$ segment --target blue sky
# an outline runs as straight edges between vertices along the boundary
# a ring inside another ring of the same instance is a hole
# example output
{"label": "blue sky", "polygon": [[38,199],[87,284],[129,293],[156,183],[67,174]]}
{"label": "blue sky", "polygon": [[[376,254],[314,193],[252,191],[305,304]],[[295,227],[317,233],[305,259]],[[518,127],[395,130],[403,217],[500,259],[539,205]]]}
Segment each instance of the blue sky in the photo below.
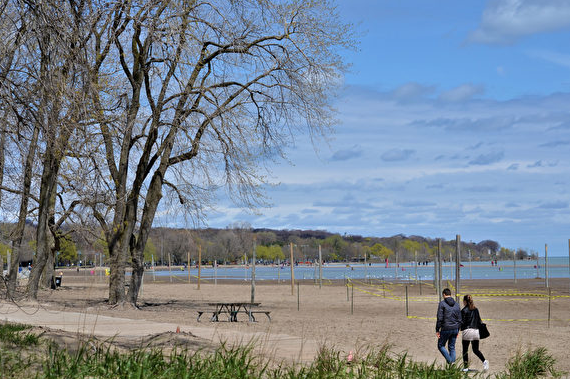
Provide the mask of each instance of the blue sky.
{"label": "blue sky", "polygon": [[346,21],[355,23],[361,36],[359,50],[345,54],[352,67],[345,79],[345,86],[335,101],[340,122],[331,141],[319,143],[316,150],[302,135],[288,154],[292,164],[284,162],[273,167],[273,181],[281,184],[270,188],[267,193],[273,206],[253,214],[223,203],[207,217],[209,226],[224,227],[235,221],[248,221],[255,227],[298,229],[323,229],[333,232],[370,236],[411,235],[452,239],[459,233],[465,242],[492,239],[509,248],[523,247],[544,254],[544,245],[548,243],[550,255],[567,255],[570,235],[570,30],[570,0],[423,1],[341,0],[340,9]]}

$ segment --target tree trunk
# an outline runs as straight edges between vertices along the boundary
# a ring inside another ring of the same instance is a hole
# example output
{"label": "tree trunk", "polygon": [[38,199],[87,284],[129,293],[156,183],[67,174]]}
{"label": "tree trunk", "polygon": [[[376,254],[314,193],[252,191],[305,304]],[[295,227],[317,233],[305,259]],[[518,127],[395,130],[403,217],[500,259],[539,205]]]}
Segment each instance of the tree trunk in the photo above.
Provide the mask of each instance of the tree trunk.
{"label": "tree trunk", "polygon": [[[125,292],[125,257],[128,250],[128,244],[126,249],[123,241],[116,243],[113,248],[109,247],[110,261],[109,299],[109,305],[115,305],[124,302],[126,297]],[[124,240],[124,236],[120,236],[119,239]]]}
{"label": "tree trunk", "polygon": [[155,174],[151,181],[150,188],[147,194],[142,216],[139,234],[139,237],[131,249],[131,256],[132,260],[131,265],[133,271],[127,297],[130,303],[136,307],[143,276],[144,274],[144,250],[152,225],[158,204],[162,196],[162,180],[158,178],[159,176]]}
{"label": "tree trunk", "polygon": [[55,206],[55,200],[60,161],[54,156],[53,145],[46,151],[45,156],[40,191],[38,224],[36,234],[37,247],[34,262],[28,283],[28,297],[33,300],[37,300],[37,295],[42,274],[51,253],[53,245],[53,238],[49,227],[50,219],[53,225],[53,217]]}
{"label": "tree trunk", "polygon": [[162,197],[162,180],[168,166],[165,159],[153,175],[145,201],[145,205],[143,210],[138,238],[136,244],[132,250],[132,266],[133,270],[128,295],[128,299],[131,304],[136,307],[138,296],[144,273],[144,250],[147,242],[158,205]]}
{"label": "tree trunk", "polygon": [[[3,120],[3,124],[0,127],[0,187],[2,186],[3,182],[5,163],[5,153],[6,137],[6,133],[4,129],[4,126],[5,120]],[[2,200],[2,192],[0,189],[0,208],[1,210]]]}
{"label": "tree trunk", "polygon": [[40,282],[42,286],[46,288],[50,288],[53,279],[55,268],[54,270],[55,260],[55,250],[53,247],[48,253],[46,263],[43,270]]}
{"label": "tree trunk", "polygon": [[18,271],[20,260],[20,252],[25,226],[26,218],[28,214],[28,206],[30,197],[33,168],[33,162],[35,155],[39,133],[39,126],[35,124],[27,155],[24,170],[24,177],[17,225],[11,234],[12,246],[12,258],[10,270],[8,277],[7,290],[7,294],[9,298],[14,298],[17,282]]}

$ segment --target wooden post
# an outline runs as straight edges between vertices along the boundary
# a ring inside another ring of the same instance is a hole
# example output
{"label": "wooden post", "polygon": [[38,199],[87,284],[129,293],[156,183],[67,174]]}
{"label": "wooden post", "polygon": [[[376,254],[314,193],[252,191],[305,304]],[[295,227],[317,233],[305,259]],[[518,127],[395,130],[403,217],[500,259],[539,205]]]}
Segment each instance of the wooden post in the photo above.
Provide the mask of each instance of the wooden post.
{"label": "wooden post", "polygon": [[353,314],[354,306],[354,286],[352,282],[351,287],[351,315]]}
{"label": "wooden post", "polygon": [[538,250],[536,253],[536,277],[537,279],[540,278],[540,274],[538,272],[538,266],[539,268],[538,259],[539,255],[538,254]]}
{"label": "wooden post", "polygon": [[442,286],[441,288],[442,282],[442,266],[441,257],[442,243],[441,239],[438,239],[438,243],[437,254],[436,263],[438,267],[437,270],[436,289],[437,289],[439,301],[443,300],[442,299]]}
{"label": "wooden post", "polygon": [[548,307],[548,328],[550,328],[551,312],[551,290],[552,289],[548,288],[548,300],[549,298]]}
{"label": "wooden post", "polygon": [[347,296],[347,303],[349,300],[349,288],[348,281],[345,275],[346,294]]}
{"label": "wooden post", "polygon": [[169,278],[171,283],[172,283],[172,279],[171,262],[171,255],[169,252],[168,256],[168,260],[169,274]]}
{"label": "wooden post", "polygon": [[407,318],[410,314],[408,312],[408,286],[406,286],[406,316]]}
{"label": "wooden post", "polygon": [[191,279],[191,266],[190,253],[188,250],[187,255],[187,259],[188,277],[188,282],[190,285]]}
{"label": "wooden post", "polygon": [[365,250],[364,252],[364,257],[365,273],[365,281],[366,283],[366,278],[368,277],[367,260],[367,254]]}
{"label": "wooden post", "polygon": [[251,291],[251,303],[255,303],[255,277],[256,257],[256,239],[254,236],[253,243],[252,264],[252,270]]}
{"label": "wooden post", "polygon": [[318,263],[316,259],[314,260],[313,261],[314,268],[313,279],[313,284],[316,285],[318,280],[317,278],[318,274],[317,269],[318,271]]}
{"label": "wooden post", "polygon": [[214,283],[216,287],[217,285],[217,269],[218,265],[217,263],[217,259],[215,259],[214,262]]}
{"label": "wooden post", "polygon": [[293,244],[291,241],[290,246],[290,259],[291,279],[291,295],[294,295],[294,280],[295,282],[294,273],[294,261],[293,248]]}
{"label": "wooden post", "polygon": [[[321,246],[319,243],[319,288],[322,288],[322,257]],[[570,244],[570,239],[569,241],[569,246]]]}
{"label": "wooden post", "polygon": [[415,250],[414,253],[414,259],[415,263],[414,261],[415,267],[415,275],[414,273],[416,284],[418,280],[417,269],[418,264],[417,259],[417,250]]}
{"label": "wooden post", "polygon": [[10,275],[11,267],[11,258],[12,256],[11,251],[9,248],[7,251],[7,274]]}
{"label": "wooden post", "polygon": [[544,283],[546,284],[546,288],[550,288],[548,281],[548,245],[546,244],[544,244],[544,275],[545,279]]}
{"label": "wooden post", "polygon": [[515,285],[517,283],[516,268],[516,250],[514,250],[513,253],[513,261],[514,277],[514,281]]}
{"label": "wooden post", "polygon": [[433,281],[433,285],[436,290],[436,293],[438,290],[438,277],[439,279],[438,270],[438,260],[437,251],[436,254],[434,258],[434,268]]}
{"label": "wooden post", "polygon": [[461,260],[460,256],[461,256],[460,250],[461,244],[461,239],[460,234],[456,235],[456,254],[455,261],[456,259],[455,266],[455,276],[456,298],[458,303],[459,301],[459,297],[461,292],[460,289],[460,268]]}
{"label": "wooden post", "polygon": [[453,281],[453,275],[454,271],[453,266],[453,261],[452,252],[453,251],[449,250],[449,254],[450,272],[450,276],[449,280],[450,282]]}
{"label": "wooden post", "polygon": [[422,295],[422,285],[421,276],[419,279],[419,293],[421,297]]}
{"label": "wooden post", "polygon": [[202,252],[201,245],[199,245],[198,262],[198,272],[197,285],[197,289],[200,290],[201,274],[201,260]]}
{"label": "wooden post", "polygon": [[471,252],[472,251],[468,250],[469,256],[469,275],[470,273],[469,277],[471,281],[472,278],[472,257]]}
{"label": "wooden post", "polygon": [[301,283],[297,282],[297,309],[299,312],[300,308],[300,284]]}

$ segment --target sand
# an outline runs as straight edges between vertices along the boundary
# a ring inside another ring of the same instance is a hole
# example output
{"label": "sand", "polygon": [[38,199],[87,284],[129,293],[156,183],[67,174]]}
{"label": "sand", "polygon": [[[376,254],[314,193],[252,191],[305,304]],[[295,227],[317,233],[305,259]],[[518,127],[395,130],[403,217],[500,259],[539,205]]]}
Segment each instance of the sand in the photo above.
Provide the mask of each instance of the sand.
{"label": "sand", "polygon": [[[6,302],[0,304],[0,317],[6,320],[23,322],[49,329],[51,333],[92,335],[101,338],[112,336],[118,341],[130,341],[132,345],[159,338],[186,343],[192,348],[212,348],[222,341],[245,343],[254,339],[259,347],[258,351],[277,360],[310,362],[320,346],[333,347],[346,353],[353,351],[356,356],[368,348],[390,344],[394,353],[406,352],[416,361],[445,363],[436,348],[435,317],[438,299],[433,288],[425,281],[421,286],[413,282],[390,283],[355,281],[348,291],[343,281],[325,281],[321,288],[311,280],[303,281],[292,289],[290,282],[256,282],[255,301],[261,303],[260,309],[271,311],[271,322],[260,313],[255,323],[249,322],[244,314],[239,315],[240,322],[210,322],[205,314],[198,323],[196,311],[212,309],[206,303],[224,301],[251,301],[251,286],[249,281],[222,282],[202,281],[199,291],[194,277],[189,285],[183,277],[153,281],[152,275],[146,274],[139,309],[124,307],[109,307],[106,302],[107,290],[106,277],[68,270],[64,272],[62,288],[42,291],[38,304],[20,303],[18,307]],[[570,284],[568,279],[551,279],[550,322],[548,293],[543,279],[527,280],[472,280],[461,281],[462,293],[471,293],[491,333],[491,338],[481,341],[480,350],[490,362],[490,373],[503,370],[509,358],[519,351],[544,346],[557,360],[557,369],[570,372],[570,362],[567,358],[567,345],[570,335]],[[471,367],[481,369],[483,364],[470,352]],[[407,285],[409,302],[407,318],[405,295]],[[456,347],[460,356],[462,347],[459,341]]]}

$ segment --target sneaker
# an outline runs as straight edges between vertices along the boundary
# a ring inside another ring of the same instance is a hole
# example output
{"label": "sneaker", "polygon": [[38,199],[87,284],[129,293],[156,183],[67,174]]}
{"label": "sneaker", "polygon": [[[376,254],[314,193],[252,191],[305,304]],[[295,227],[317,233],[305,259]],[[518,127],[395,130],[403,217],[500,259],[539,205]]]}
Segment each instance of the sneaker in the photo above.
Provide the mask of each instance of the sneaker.
{"label": "sneaker", "polygon": [[486,372],[489,368],[489,364],[488,360],[485,360],[483,363],[483,368]]}
{"label": "sneaker", "polygon": [[469,372],[469,369],[468,368],[464,368],[463,367],[462,372]]}

